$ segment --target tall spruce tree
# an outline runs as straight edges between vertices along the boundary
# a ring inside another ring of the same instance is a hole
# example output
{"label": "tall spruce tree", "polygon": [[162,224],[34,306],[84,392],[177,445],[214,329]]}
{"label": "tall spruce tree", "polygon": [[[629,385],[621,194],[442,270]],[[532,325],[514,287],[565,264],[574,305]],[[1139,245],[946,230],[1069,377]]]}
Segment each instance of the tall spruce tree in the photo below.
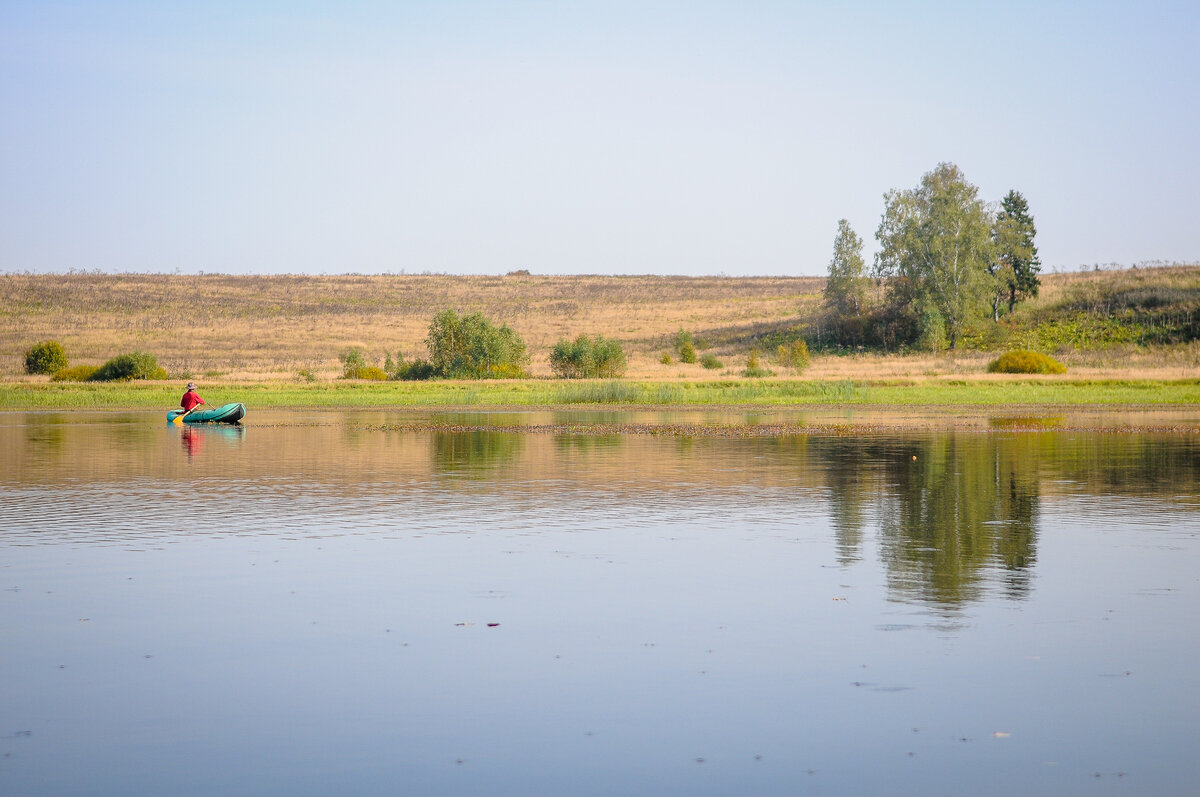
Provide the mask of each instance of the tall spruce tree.
{"label": "tall spruce tree", "polygon": [[828,268],[828,277],[824,292],[825,305],[840,317],[856,316],[862,313],[865,303],[867,284],[866,270],[862,254],[863,242],[850,226],[846,218],[838,221],[838,231],[835,239],[833,255]]}
{"label": "tall spruce tree", "polygon": [[1037,295],[1040,284],[1039,274],[1041,266],[1035,243],[1036,229],[1033,218],[1029,213],[1027,201],[1019,192],[1011,189],[1001,202],[1001,208],[996,217],[993,232],[996,257],[989,269],[995,278],[995,294],[992,301],[993,319],[998,321],[1000,304],[1007,302],[1009,313],[1013,311],[1017,302]]}

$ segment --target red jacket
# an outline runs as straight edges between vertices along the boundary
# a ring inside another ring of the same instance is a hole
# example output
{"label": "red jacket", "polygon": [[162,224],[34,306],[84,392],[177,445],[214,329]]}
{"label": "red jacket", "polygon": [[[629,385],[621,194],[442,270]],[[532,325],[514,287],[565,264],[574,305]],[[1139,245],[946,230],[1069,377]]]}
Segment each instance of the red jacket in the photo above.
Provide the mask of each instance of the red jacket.
{"label": "red jacket", "polygon": [[181,400],[180,405],[185,412],[192,410],[195,406],[207,403],[193,390],[187,390]]}

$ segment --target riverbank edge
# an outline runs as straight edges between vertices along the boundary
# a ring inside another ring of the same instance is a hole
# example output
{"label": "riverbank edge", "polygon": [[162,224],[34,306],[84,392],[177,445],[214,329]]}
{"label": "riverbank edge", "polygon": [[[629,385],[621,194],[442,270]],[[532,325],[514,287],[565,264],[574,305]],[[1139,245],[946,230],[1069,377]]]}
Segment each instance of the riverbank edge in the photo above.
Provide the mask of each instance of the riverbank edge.
{"label": "riverbank edge", "polygon": [[[471,409],[568,408],[648,409],[746,407],[828,407],[1022,409],[1068,407],[1141,408],[1200,407],[1200,380],[1086,379],[1024,377],[1001,381],[992,379],[823,381],[819,380],[719,380],[700,382],[601,380],[546,380],[391,382],[342,381],[314,383],[274,382],[217,382],[200,388],[211,407],[241,401],[251,408],[467,408]],[[0,410],[169,408],[177,406],[183,386],[170,382],[78,383],[27,382],[0,384]]]}

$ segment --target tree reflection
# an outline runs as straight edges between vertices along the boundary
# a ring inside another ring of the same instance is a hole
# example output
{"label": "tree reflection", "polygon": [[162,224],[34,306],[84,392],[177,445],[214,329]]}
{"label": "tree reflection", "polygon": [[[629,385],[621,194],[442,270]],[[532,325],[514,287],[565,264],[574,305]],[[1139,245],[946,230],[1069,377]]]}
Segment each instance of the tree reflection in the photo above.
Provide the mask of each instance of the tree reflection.
{"label": "tree reflection", "polygon": [[1029,572],[1036,559],[1036,524],[1039,487],[1036,455],[1037,437],[967,439],[953,434],[913,444],[917,452],[906,458],[892,456],[884,467],[889,486],[882,504],[880,528],[881,553],[886,567],[889,588],[895,598],[924,600],[950,608],[979,597],[987,569],[999,568],[1007,595],[1018,599],[1029,593]]}
{"label": "tree reflection", "polygon": [[524,449],[526,436],[521,434],[488,431],[444,432],[432,433],[432,464],[435,472],[456,474],[475,479],[487,478],[493,469],[513,462]]}
{"label": "tree reflection", "polygon": [[822,452],[831,455],[827,460],[827,482],[830,499],[830,509],[838,561],[844,566],[862,559],[861,549],[863,544],[867,513],[866,503],[868,495],[866,474],[870,472],[872,457],[867,446],[860,444],[846,444],[837,446],[837,452]]}

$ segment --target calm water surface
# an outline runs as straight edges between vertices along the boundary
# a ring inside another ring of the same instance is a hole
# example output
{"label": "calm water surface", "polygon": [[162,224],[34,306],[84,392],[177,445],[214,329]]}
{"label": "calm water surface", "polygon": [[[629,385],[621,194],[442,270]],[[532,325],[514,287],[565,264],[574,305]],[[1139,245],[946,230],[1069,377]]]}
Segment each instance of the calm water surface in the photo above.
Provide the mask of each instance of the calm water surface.
{"label": "calm water surface", "polygon": [[[993,430],[744,439],[378,430],[416,415],[378,412],[272,413],[235,428],[172,428],[156,413],[0,413],[0,793],[13,795],[640,794],[1185,794],[1200,780],[1200,435]],[[501,425],[661,417],[603,414],[483,413],[433,416],[436,421]]]}

